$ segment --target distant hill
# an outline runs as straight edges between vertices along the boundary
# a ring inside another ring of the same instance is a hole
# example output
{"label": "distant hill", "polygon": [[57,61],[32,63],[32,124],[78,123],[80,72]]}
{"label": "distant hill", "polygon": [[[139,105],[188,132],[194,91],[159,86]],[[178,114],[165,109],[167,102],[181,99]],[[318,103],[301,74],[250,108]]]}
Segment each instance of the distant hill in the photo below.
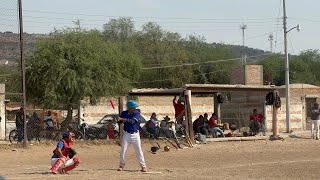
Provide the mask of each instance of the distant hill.
{"label": "distant hill", "polygon": [[[4,64],[8,60],[10,64],[14,63],[18,59],[20,55],[19,34],[14,33],[10,32],[0,32],[0,64]],[[31,53],[35,48],[36,41],[38,38],[42,38],[48,36],[44,34],[29,34],[25,33],[24,38],[26,42],[25,47],[26,53]],[[241,57],[242,51],[242,46],[236,45],[230,45],[215,43],[211,44],[214,46],[221,46],[231,50],[235,53],[236,57]],[[259,56],[268,53],[268,52],[258,49],[253,48],[245,47],[245,51],[247,56]],[[261,57],[257,58],[252,58],[249,60],[260,59]]]}
{"label": "distant hill", "polygon": [[[259,56],[256,58],[250,58],[251,60],[260,59],[261,59],[262,55],[270,53],[270,52],[258,49],[252,48],[245,46],[244,48],[245,54],[247,57],[254,56]],[[232,45],[216,43],[211,43],[216,47],[223,47],[232,50],[232,52],[237,56],[235,57],[240,57],[242,56],[242,52],[243,50],[242,46],[238,45]]]}
{"label": "distant hill", "polygon": [[[7,61],[11,64],[15,63],[18,58],[19,60],[20,54],[20,49],[19,38],[20,40],[19,34],[14,33],[10,32],[0,32],[0,64],[4,64]],[[39,34],[29,34],[25,33],[24,36],[25,43],[24,47],[26,53],[29,53],[33,51],[35,47],[36,41],[37,39],[41,37],[45,37],[47,35]]]}

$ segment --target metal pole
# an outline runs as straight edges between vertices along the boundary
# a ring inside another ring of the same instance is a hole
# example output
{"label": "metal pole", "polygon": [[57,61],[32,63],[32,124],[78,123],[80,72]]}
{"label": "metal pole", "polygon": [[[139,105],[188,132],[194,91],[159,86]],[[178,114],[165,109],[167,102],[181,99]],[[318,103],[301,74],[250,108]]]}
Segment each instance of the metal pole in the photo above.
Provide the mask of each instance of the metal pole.
{"label": "metal pole", "polygon": [[291,129],[290,120],[290,95],[289,78],[289,60],[287,48],[287,32],[288,34],[287,27],[287,20],[286,11],[285,0],[283,0],[283,20],[284,38],[284,42],[285,60],[285,82],[286,90],[285,88],[286,100],[286,129],[287,133],[290,133]]}
{"label": "metal pole", "polygon": [[20,52],[21,64],[22,80],[22,84],[23,102],[23,108],[24,130],[24,134],[23,147],[26,148],[27,148],[27,128],[26,109],[26,92],[25,73],[25,65],[24,52],[24,48],[23,44],[24,42],[23,29],[23,25],[22,6],[22,0],[18,0],[19,12],[19,21],[20,39]]}
{"label": "metal pole", "polygon": [[271,34],[270,33],[268,41],[269,39],[270,42],[270,52],[272,55],[273,51],[273,35]]}
{"label": "metal pole", "polygon": [[241,30],[242,28],[242,62],[245,66],[246,65],[245,50],[245,46],[244,48],[245,43],[245,39],[244,38],[245,34],[245,30],[247,27],[248,26],[243,24],[240,28]]}

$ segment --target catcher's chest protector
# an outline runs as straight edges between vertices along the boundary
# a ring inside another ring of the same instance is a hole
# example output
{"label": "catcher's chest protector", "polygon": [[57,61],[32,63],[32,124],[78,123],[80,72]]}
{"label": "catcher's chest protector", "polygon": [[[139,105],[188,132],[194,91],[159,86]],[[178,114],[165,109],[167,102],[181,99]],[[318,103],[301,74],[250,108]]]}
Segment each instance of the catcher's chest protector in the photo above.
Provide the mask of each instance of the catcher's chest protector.
{"label": "catcher's chest protector", "polygon": [[63,139],[61,140],[59,140],[63,142],[64,146],[63,150],[62,151],[63,156],[68,157],[68,153],[67,149],[72,147]]}

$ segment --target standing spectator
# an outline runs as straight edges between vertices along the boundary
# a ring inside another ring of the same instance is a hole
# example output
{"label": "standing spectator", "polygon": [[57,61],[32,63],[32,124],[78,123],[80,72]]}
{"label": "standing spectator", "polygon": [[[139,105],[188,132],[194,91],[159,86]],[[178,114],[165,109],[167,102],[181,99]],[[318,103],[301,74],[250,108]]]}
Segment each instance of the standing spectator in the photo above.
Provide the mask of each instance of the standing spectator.
{"label": "standing spectator", "polygon": [[115,139],[115,135],[113,122],[111,120],[109,121],[108,122],[106,127],[107,135],[109,138],[110,139]]}
{"label": "standing spectator", "polygon": [[47,125],[46,130],[47,138],[50,139],[52,138],[52,133],[54,129],[53,123],[53,119],[51,111],[48,111],[46,116],[44,117],[44,121],[46,124]]}
{"label": "standing spectator", "polygon": [[[319,105],[316,101],[311,109],[311,139],[315,139],[316,138],[316,140],[319,140],[319,131],[320,119],[319,115],[320,117]],[[316,132],[316,136],[315,135]]]}
{"label": "standing spectator", "polygon": [[225,136],[222,130],[218,127],[216,127],[216,125],[217,115],[214,113],[213,113],[209,121],[209,128],[213,136],[213,138],[217,138],[218,137],[218,133],[220,133],[224,138]]}
{"label": "standing spectator", "polygon": [[178,124],[182,124],[183,122],[184,110],[184,106],[181,102],[179,98],[177,101],[177,96],[175,96],[173,100],[173,104],[175,111],[175,116],[177,123]]}
{"label": "standing spectator", "polygon": [[18,135],[18,142],[22,142],[23,137],[24,125],[24,112],[23,108],[20,108],[18,112],[16,114],[16,127]]}
{"label": "standing spectator", "polygon": [[[31,133],[30,134],[30,137],[33,137],[40,141],[40,129],[41,131],[40,123],[40,119],[37,114],[38,113],[34,112],[33,113],[30,119],[27,124],[28,129],[28,133]],[[32,139],[27,139],[30,140]],[[29,138],[29,134],[28,135]]]}

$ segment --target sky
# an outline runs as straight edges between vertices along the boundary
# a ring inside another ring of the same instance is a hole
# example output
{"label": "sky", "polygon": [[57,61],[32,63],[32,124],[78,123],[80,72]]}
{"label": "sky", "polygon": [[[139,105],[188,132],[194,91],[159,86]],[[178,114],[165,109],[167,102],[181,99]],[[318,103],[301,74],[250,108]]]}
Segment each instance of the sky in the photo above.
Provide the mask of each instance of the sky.
{"label": "sky", "polygon": [[[250,47],[270,51],[271,47],[268,36],[272,33],[273,37],[272,45],[274,52],[284,52],[282,0],[112,0],[23,0],[23,9],[24,31],[28,33],[48,33],[55,28],[71,27],[75,24],[72,22],[79,19],[83,28],[93,28],[101,30],[103,25],[112,18],[125,17],[132,17],[137,30],[141,29],[141,25],[151,21],[160,24],[163,29],[169,31],[178,32],[184,37],[190,34],[202,36],[210,43],[214,42],[219,43],[242,45],[242,31],[239,27],[243,24],[247,26],[244,32],[245,36],[244,45]],[[317,13],[320,6],[320,0],[286,0],[288,23],[288,30],[300,23],[301,31],[299,32],[294,29],[288,33],[288,52],[291,54],[298,54],[302,51],[310,49],[318,49],[320,21],[320,14]],[[0,0],[0,32],[9,31],[18,32],[17,3],[13,0]]]}

